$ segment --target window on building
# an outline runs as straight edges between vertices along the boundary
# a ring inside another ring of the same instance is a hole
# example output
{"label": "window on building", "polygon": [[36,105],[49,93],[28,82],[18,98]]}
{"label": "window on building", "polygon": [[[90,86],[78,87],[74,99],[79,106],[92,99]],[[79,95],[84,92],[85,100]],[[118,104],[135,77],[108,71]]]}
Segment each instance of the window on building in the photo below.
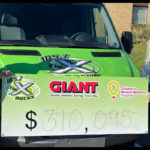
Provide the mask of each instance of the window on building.
{"label": "window on building", "polygon": [[140,6],[133,6],[132,19],[132,24],[147,24],[147,17],[148,11],[148,7]]}

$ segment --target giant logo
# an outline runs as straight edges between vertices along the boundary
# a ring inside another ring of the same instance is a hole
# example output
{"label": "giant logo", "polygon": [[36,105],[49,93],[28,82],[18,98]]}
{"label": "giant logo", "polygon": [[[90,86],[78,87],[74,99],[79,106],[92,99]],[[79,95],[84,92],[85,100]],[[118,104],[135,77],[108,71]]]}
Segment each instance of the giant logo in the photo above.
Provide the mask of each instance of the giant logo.
{"label": "giant logo", "polygon": [[84,82],[80,81],[77,85],[74,81],[69,82],[63,81],[51,81],[49,85],[49,88],[52,92],[57,93],[85,93],[83,92],[88,93],[96,93],[96,87],[98,86],[98,82],[91,82],[93,81]]}

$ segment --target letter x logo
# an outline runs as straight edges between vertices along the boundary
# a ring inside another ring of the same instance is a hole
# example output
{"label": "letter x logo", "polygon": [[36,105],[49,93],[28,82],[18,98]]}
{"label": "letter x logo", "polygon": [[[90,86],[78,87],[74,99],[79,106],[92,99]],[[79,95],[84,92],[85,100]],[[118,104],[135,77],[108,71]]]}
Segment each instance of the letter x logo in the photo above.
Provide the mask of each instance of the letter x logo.
{"label": "letter x logo", "polygon": [[23,86],[22,83],[18,82],[15,82],[15,84],[18,89],[17,91],[10,93],[8,94],[13,95],[17,95],[22,92],[23,93],[26,95],[31,95],[32,93],[30,91],[26,90],[34,84],[35,83],[29,82]]}
{"label": "letter x logo", "polygon": [[73,64],[67,61],[68,60],[60,59],[56,59],[56,61],[66,66],[66,68],[57,70],[56,71],[52,71],[52,73],[63,74],[61,73],[66,73],[72,70],[76,70],[82,73],[88,73],[92,72],[92,71],[82,67],[80,66],[87,64],[91,62],[92,61],[89,61],[81,60],[76,63]]}

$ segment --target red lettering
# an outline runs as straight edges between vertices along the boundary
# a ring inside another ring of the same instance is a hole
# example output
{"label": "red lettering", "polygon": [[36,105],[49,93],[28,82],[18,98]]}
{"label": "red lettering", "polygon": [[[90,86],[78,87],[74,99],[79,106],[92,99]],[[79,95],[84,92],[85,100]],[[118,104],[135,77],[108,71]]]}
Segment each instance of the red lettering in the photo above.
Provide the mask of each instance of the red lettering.
{"label": "red lettering", "polygon": [[75,83],[72,81],[71,81],[67,90],[67,92],[71,92],[76,93],[78,92],[78,90]]}
{"label": "red lettering", "polygon": [[[57,85],[61,85],[61,82],[59,81],[52,81],[49,85],[50,90],[54,92],[61,92],[61,87],[60,86],[56,86]],[[54,87],[55,85],[56,87],[55,89]]]}
{"label": "red lettering", "polygon": [[84,83],[80,81],[78,87],[76,86],[75,82],[72,81],[70,82],[68,88],[67,86],[67,82],[65,81],[52,81],[49,85],[50,90],[54,92],[61,93],[61,92],[65,93],[69,92],[67,93],[79,93],[77,92],[83,93],[83,91],[87,93],[96,93],[96,86],[98,86],[98,82],[86,82]]}
{"label": "red lettering", "polygon": [[67,82],[66,81],[62,81],[62,92],[66,93],[65,92],[67,91],[66,86],[67,88]]}
{"label": "red lettering", "polygon": [[91,91],[92,93],[96,93],[96,86],[98,86],[98,82],[88,82],[88,83],[91,87]]}
{"label": "red lettering", "polygon": [[[83,89],[86,93],[89,93],[89,85],[87,84],[87,82],[85,84],[83,82],[79,82],[79,91],[80,93],[83,93]],[[86,85],[85,85],[86,84]]]}

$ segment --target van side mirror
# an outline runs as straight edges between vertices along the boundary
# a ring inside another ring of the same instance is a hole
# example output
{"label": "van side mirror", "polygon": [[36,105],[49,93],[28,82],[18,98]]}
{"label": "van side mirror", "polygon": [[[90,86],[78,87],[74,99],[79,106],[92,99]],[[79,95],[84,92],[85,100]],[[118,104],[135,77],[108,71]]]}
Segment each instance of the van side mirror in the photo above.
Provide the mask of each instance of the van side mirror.
{"label": "van side mirror", "polygon": [[127,53],[130,54],[132,50],[133,46],[133,40],[132,33],[127,31],[124,31],[122,34],[121,40],[124,48]]}

